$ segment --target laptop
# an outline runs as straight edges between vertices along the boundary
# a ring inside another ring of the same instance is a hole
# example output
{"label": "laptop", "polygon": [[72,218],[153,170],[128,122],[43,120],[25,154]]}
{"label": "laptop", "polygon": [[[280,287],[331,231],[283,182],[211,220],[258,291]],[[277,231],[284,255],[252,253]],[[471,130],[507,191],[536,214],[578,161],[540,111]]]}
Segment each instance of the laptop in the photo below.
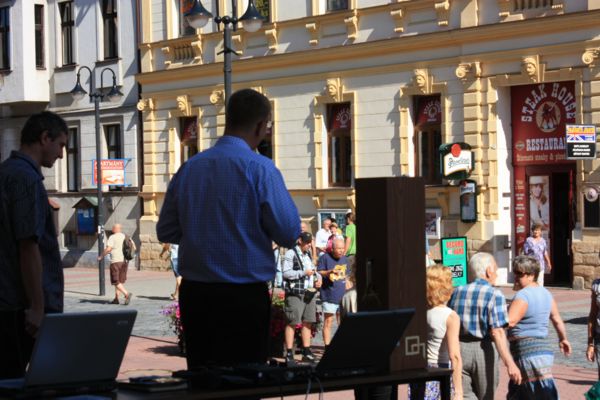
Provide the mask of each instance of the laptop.
{"label": "laptop", "polygon": [[343,320],[320,361],[315,368],[315,372],[318,376],[326,378],[383,373],[389,371],[390,355],[397,346],[415,312],[414,308],[392,310],[360,312],[348,314]]}
{"label": "laptop", "polygon": [[31,359],[24,378],[0,380],[0,394],[18,398],[27,397],[39,397],[108,391],[116,389],[116,379],[137,314],[137,310],[122,310],[120,311],[80,313],[50,314],[45,316],[34,347]]}

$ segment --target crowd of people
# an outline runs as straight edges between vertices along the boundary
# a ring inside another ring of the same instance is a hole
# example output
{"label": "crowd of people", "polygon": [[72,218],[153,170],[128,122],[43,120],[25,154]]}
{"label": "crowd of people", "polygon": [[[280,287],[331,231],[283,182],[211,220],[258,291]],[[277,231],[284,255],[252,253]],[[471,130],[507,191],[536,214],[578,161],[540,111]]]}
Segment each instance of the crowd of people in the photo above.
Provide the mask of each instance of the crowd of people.
{"label": "crowd of people", "polygon": [[[172,298],[178,299],[187,348],[186,355],[188,370],[198,370],[207,366],[267,362],[270,299],[268,283],[277,275],[272,251],[281,267],[279,280],[285,292],[287,362],[295,362],[291,349],[296,324],[301,324],[302,361],[316,361],[310,347],[310,331],[316,320],[316,300],[319,296],[324,317],[323,338],[326,347],[331,341],[333,320],[356,310],[355,263],[357,236],[354,213],[347,213],[343,232],[332,218],[325,218],[314,239],[307,224],[302,222],[279,170],[267,159],[254,152],[271,125],[271,104],[265,96],[249,88],[233,93],[227,105],[225,133],[214,146],[185,162],[170,182],[157,226],[158,239],[166,244],[161,255],[167,254],[177,280]],[[556,302],[539,281],[540,274],[551,269],[540,227],[535,225],[525,253],[513,260],[516,294],[509,308],[502,292],[495,287],[498,268],[492,254],[476,253],[469,261],[470,284],[453,288],[449,269],[441,266],[427,266],[428,335],[427,362],[432,366],[454,367],[453,381],[454,399],[493,399],[498,383],[498,355],[510,375],[509,399],[559,398],[551,373],[554,352],[548,341],[548,321],[557,329],[560,351],[568,356],[572,350]],[[5,240],[0,243],[0,355],[0,378],[23,377],[43,314],[62,312],[64,285],[55,229],[40,168],[50,168],[63,155],[69,129],[58,115],[46,112],[32,116],[22,129],[21,148],[0,166],[0,232]],[[104,255],[111,254],[111,281],[115,287],[115,304],[121,293],[127,305],[132,295],[123,286],[126,276],[121,253],[124,239],[120,225],[115,225]],[[598,361],[600,350],[600,279],[593,282],[588,328],[588,360]],[[440,389],[430,382],[423,387],[411,386],[411,398],[438,399]]]}

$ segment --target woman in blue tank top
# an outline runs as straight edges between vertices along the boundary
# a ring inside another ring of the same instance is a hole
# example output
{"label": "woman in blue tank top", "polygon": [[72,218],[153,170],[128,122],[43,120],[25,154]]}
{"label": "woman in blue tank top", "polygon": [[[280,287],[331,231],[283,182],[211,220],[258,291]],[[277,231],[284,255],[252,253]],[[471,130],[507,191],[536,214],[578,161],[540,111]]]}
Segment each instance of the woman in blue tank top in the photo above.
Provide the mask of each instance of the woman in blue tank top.
{"label": "woman in blue tank top", "polygon": [[571,352],[571,346],[567,339],[565,326],[559,313],[557,305],[549,291],[536,282],[541,270],[539,263],[535,257],[522,255],[515,258],[513,262],[513,271],[515,278],[515,287],[518,291],[508,309],[510,349],[515,362],[519,366],[523,379],[520,386],[509,381],[509,391],[506,399],[559,399],[558,393],[551,373],[554,357],[552,347],[548,340],[548,322],[551,321],[559,337],[559,347],[561,352],[568,356]]}

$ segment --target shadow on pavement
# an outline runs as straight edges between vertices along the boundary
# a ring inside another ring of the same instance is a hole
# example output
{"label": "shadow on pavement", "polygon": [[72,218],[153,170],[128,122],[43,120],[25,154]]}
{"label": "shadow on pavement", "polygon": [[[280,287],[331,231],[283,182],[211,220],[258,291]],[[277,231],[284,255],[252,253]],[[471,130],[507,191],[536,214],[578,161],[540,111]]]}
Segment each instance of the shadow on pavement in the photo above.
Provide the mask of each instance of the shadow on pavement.
{"label": "shadow on pavement", "polygon": [[135,297],[139,298],[140,299],[154,300],[159,301],[166,301],[171,300],[171,298],[167,296],[148,296],[136,295]]}
{"label": "shadow on pavement", "polygon": [[165,355],[168,356],[183,357],[177,344],[173,344],[171,345],[167,345],[152,347],[148,348],[148,351],[157,354]]}
{"label": "shadow on pavement", "polygon": [[577,317],[579,318],[574,318],[567,320],[564,321],[565,323],[574,324],[586,325],[588,321],[588,318],[586,317]]}
{"label": "shadow on pavement", "polygon": [[96,300],[90,299],[79,299],[79,303],[83,303],[100,304],[110,304],[110,301],[108,301],[105,299],[100,299]]}
{"label": "shadow on pavement", "polygon": [[97,293],[83,292],[70,290],[66,290],[63,292],[67,293],[78,294],[92,296],[98,296],[98,294]]}

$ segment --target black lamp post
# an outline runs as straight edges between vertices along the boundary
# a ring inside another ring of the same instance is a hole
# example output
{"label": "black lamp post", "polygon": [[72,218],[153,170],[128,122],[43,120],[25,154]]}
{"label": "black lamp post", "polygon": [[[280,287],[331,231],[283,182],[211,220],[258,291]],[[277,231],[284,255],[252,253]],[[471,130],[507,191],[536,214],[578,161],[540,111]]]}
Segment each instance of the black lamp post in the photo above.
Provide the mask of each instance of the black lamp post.
{"label": "black lamp post", "polygon": [[[236,30],[237,24],[239,21],[247,32],[257,32],[262,26],[264,19],[254,5],[254,0],[249,0],[247,10],[238,20],[237,15],[237,0],[232,0],[232,16],[215,16],[214,21],[218,24],[223,24],[224,44],[224,48],[222,52],[224,55],[224,79],[225,105],[227,105],[231,91],[231,53],[236,53],[232,48],[232,36],[231,32]],[[194,0],[192,8],[184,15],[190,25],[196,29],[201,28],[207,24],[210,19],[213,19],[213,15],[203,7],[200,0]]]}
{"label": "black lamp post", "polygon": [[[98,210],[97,212],[98,224],[97,230],[98,240],[98,255],[101,256],[104,250],[104,228],[102,198],[102,185],[101,152],[100,121],[99,105],[101,100],[105,97],[110,101],[114,103],[119,101],[124,96],[116,86],[116,76],[114,71],[108,67],[101,70],[101,83],[99,91],[95,87],[95,76],[93,71],[86,66],[81,66],[77,72],[77,81],[75,86],[71,92],[72,97],[77,101],[83,99],[87,93],[94,102],[95,116],[96,155],[97,180],[96,178]],[[99,261],[99,295],[105,295],[105,275],[104,256]],[[103,93],[103,76],[105,71],[110,71],[112,74],[113,83],[109,93]],[[89,93],[85,91],[81,85],[80,76],[82,68],[89,72]]]}

